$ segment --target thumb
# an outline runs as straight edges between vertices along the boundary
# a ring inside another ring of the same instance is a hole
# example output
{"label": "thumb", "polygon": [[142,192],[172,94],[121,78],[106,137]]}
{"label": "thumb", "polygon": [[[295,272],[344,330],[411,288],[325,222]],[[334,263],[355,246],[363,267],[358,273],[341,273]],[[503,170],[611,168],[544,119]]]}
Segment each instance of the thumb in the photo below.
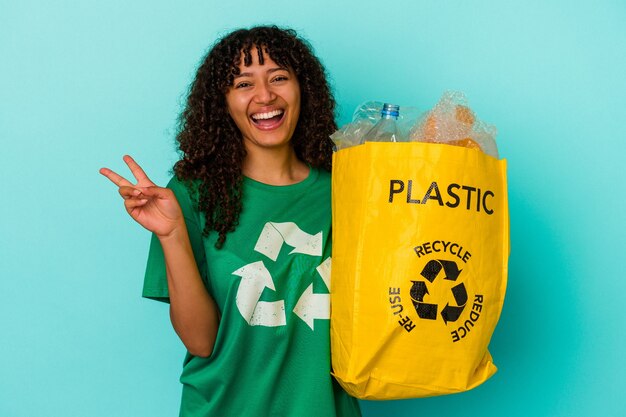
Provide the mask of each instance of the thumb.
{"label": "thumb", "polygon": [[134,187],[139,190],[140,190],[143,195],[154,198],[165,199],[171,199],[174,193],[169,189],[156,186],[152,186],[150,187]]}

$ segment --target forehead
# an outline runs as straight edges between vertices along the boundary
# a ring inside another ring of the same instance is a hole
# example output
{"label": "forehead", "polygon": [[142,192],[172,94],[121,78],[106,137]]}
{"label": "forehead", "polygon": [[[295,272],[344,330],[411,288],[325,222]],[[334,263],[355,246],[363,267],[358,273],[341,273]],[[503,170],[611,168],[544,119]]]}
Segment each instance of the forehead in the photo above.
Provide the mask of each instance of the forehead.
{"label": "forehead", "polygon": [[255,65],[266,65],[274,67],[289,68],[288,63],[271,53],[271,51],[265,46],[258,47],[257,45],[252,45],[248,46],[244,46],[240,51],[239,55],[235,57],[233,68],[233,74],[236,75],[244,71],[245,68]]}

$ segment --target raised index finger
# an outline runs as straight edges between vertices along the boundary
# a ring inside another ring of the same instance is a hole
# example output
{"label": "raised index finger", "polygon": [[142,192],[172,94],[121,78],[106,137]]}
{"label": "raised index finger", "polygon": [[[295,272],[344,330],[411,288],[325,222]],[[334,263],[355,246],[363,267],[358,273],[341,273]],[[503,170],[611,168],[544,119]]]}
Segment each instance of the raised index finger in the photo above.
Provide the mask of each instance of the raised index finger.
{"label": "raised index finger", "polygon": [[123,177],[111,170],[107,168],[102,168],[98,171],[119,187],[124,186],[132,186],[132,184],[127,180]]}
{"label": "raised index finger", "polygon": [[128,155],[124,155],[123,159],[130,169],[134,177],[137,179],[138,183],[148,183],[153,185],[152,181],[149,179],[141,167],[135,162],[133,158]]}

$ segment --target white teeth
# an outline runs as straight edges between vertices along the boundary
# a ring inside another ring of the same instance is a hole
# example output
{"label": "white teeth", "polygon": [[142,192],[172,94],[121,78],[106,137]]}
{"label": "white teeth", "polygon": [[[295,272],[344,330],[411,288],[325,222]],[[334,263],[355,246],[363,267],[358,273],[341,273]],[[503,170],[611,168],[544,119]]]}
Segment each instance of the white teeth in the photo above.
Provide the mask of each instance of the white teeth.
{"label": "white teeth", "polygon": [[251,117],[256,120],[265,119],[269,119],[279,115],[283,114],[284,110],[275,110],[270,112],[264,113],[257,113],[252,115]]}

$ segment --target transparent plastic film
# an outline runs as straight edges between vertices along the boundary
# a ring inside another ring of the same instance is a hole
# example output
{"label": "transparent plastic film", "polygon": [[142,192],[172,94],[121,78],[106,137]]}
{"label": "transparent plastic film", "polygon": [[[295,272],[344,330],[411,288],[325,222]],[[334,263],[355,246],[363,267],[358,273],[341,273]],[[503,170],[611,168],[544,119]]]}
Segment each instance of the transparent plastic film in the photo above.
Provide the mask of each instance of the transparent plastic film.
{"label": "transparent plastic film", "polygon": [[409,135],[410,141],[430,143],[440,143],[480,150],[489,155],[498,158],[498,153],[495,139],[497,131],[495,127],[478,119],[474,112],[470,107],[464,94],[460,92],[449,91],[444,93],[440,101],[415,124]]}
{"label": "transparent plastic film", "polygon": [[[357,107],[353,114],[352,121],[331,135],[333,141],[337,150],[347,148],[361,144],[367,139],[366,136],[379,121],[381,117],[381,113],[384,103],[379,101],[368,101]],[[420,115],[420,111],[417,107],[400,106],[399,115],[395,123],[398,129],[398,136],[395,142],[407,142],[409,135]]]}
{"label": "transparent plastic film", "polygon": [[[400,106],[399,116],[395,122],[398,131],[392,142],[411,142],[438,143],[458,146],[481,151],[488,155],[498,158],[498,152],[495,139],[497,132],[496,127],[479,119],[469,105],[467,99],[463,93],[455,91],[446,91],[436,105],[430,110],[426,112],[420,112],[416,107]],[[336,151],[358,145],[369,140],[367,136],[381,119],[381,113],[384,103],[377,101],[368,101],[357,107],[350,122],[331,135]]]}

